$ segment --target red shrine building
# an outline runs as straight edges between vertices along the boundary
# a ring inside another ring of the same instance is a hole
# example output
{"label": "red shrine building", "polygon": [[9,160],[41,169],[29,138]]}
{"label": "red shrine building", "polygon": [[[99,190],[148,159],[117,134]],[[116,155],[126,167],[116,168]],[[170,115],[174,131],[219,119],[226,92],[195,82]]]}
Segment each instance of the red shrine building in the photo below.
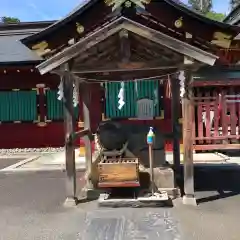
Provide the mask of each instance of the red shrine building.
{"label": "red shrine building", "polygon": [[[22,148],[59,147],[64,145],[63,109],[62,102],[58,100],[58,89],[60,78],[56,72],[48,70],[46,74],[41,75],[36,67],[44,61],[56,55],[65,49],[72,46],[118,17],[117,1],[90,1],[60,21],[54,22],[38,22],[0,25],[0,134],[0,148]],[[192,51],[198,49],[206,54],[204,62],[208,62],[206,55],[216,55],[216,64],[212,66],[203,66],[194,72],[193,92],[194,108],[194,150],[238,149],[240,145],[240,94],[239,43],[238,36],[240,29],[236,26],[226,24],[238,24],[227,18],[225,23],[215,22],[205,18],[174,2],[169,0],[158,2],[138,0],[139,5],[133,15],[130,1],[123,1],[126,6],[123,16],[139,24],[150,28],[166,35],[175,41],[177,39],[187,44],[181,47],[182,52],[189,47],[184,53],[193,59]],[[118,46],[110,39],[97,47],[88,48],[79,61],[82,65],[81,77],[88,79],[100,79],[102,83],[92,81],[91,86],[90,116],[93,133],[101,121],[108,119],[117,119],[121,121],[131,121],[137,124],[150,124],[166,135],[165,147],[168,151],[172,151],[172,143],[171,134],[173,117],[181,135],[182,114],[180,97],[177,104],[172,104],[172,96],[179,93],[179,84],[174,88],[178,89],[173,92],[172,71],[159,71],[157,58],[163,66],[176,65],[182,61],[182,56],[169,47],[169,42],[163,47],[150,40],[145,36],[136,34],[136,26],[134,32],[130,37],[132,42],[130,62],[118,65],[117,69],[134,81],[124,83],[125,97],[124,106],[119,110],[119,92],[121,88],[121,82],[116,72],[109,74],[108,68],[113,68],[111,62],[116,62]],[[143,117],[138,115],[135,108],[141,98],[146,98],[152,101],[154,108],[152,115]],[[76,129],[82,128],[82,102],[80,96],[79,103],[75,108],[75,119]],[[126,69],[146,69],[144,73],[133,78]],[[200,62],[200,57],[194,59]],[[105,79],[111,80],[106,83]]]}

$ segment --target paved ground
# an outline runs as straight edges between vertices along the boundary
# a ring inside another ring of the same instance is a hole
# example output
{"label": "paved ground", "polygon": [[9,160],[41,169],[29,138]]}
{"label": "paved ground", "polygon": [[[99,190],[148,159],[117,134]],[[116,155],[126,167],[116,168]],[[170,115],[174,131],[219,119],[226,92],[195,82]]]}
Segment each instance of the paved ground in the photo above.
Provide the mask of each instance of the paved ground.
{"label": "paved ground", "polygon": [[212,168],[200,167],[195,169],[197,196],[199,204],[197,208],[191,208],[184,206],[178,202],[176,203],[176,207],[172,210],[177,219],[182,222],[181,227],[182,231],[184,231],[187,240],[206,240],[210,239],[223,240],[235,240],[240,239],[239,216],[240,218],[240,171],[239,167],[231,166],[227,168],[223,166],[210,167]]}
{"label": "paved ground", "polygon": [[[65,154],[62,150],[61,152],[49,153],[26,153],[26,159],[20,164],[10,166],[5,166],[8,168],[1,167],[2,162],[0,158],[0,171],[8,172],[29,171],[49,171],[58,170],[63,171],[65,168]],[[200,153],[194,155],[194,160],[196,164],[207,164],[211,163],[212,164],[233,163],[240,164],[240,157],[235,157],[231,159],[227,156],[222,155],[213,153]],[[76,169],[81,170],[85,169],[85,157],[79,154],[79,149],[76,149],[75,154]],[[173,157],[172,153],[166,153],[166,159],[169,163],[173,163]],[[181,160],[183,160],[183,156],[181,153]],[[11,160],[9,164],[11,165]]]}
{"label": "paved ground", "polygon": [[19,162],[25,159],[23,158],[0,158],[0,170],[10,166]]}
{"label": "paved ground", "polygon": [[[1,171],[8,172],[16,171],[14,172],[23,171],[35,171],[33,172],[40,171],[48,171],[59,170],[63,171],[66,167],[65,166],[65,154],[62,150],[61,152],[49,153],[25,153],[25,160],[22,161],[22,164],[16,166],[14,165],[10,166],[6,166],[7,168],[0,168]],[[75,152],[75,155],[76,169],[80,170],[85,169],[85,157],[83,156],[79,156],[79,152],[78,148]],[[1,167],[1,157],[0,159],[0,167]]]}
{"label": "paved ground", "polygon": [[[239,183],[240,177],[240,173],[238,169],[221,169],[213,168],[206,170],[206,168],[198,168],[196,171],[197,182],[196,186],[198,189],[197,195],[200,203],[198,207],[194,208],[184,206],[178,201],[175,202],[176,207],[172,208],[136,209],[98,209],[96,202],[84,203],[73,209],[69,209],[63,208],[62,204],[65,198],[65,190],[64,173],[57,172],[39,173],[13,173],[8,175],[0,173],[0,239],[7,240],[28,240],[43,239],[50,240],[62,239],[103,240],[112,239],[122,240],[163,239],[171,240],[175,239],[194,240],[200,239],[209,240],[240,240],[239,222],[240,210],[240,188]],[[83,176],[79,173],[78,180]],[[200,176],[203,181],[199,181]]]}

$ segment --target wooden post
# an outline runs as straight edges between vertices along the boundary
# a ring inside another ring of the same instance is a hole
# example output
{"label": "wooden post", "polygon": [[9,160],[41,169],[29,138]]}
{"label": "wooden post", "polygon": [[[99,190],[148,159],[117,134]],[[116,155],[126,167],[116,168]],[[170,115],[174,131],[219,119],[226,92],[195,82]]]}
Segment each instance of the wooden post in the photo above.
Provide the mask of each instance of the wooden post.
{"label": "wooden post", "polygon": [[[90,93],[90,91],[89,84],[81,84],[80,88],[81,88],[82,97],[83,105],[83,115],[84,125],[84,129],[88,129],[91,133],[90,113],[91,91]],[[92,176],[92,149],[90,136],[89,134],[84,136],[85,154],[86,162],[87,180],[86,187],[86,191],[93,189],[92,183],[90,179],[88,178]]]}
{"label": "wooden post", "polygon": [[194,175],[193,152],[193,136],[192,132],[193,132],[194,111],[192,99],[192,84],[191,86],[192,79],[192,75],[190,70],[186,70],[188,71],[185,71],[185,92],[182,100],[183,124],[183,134],[184,156],[184,192],[185,194],[183,198],[183,204],[192,205],[196,206],[196,201],[194,191]]}
{"label": "wooden post", "polygon": [[130,41],[129,43],[128,32],[127,30],[123,30],[119,32],[120,42],[120,60],[122,63],[126,63],[126,64],[128,63],[131,56]]}
{"label": "wooden post", "polygon": [[175,175],[175,185],[177,185],[177,182],[180,170],[180,131],[179,122],[180,108],[179,110],[180,104],[180,97],[179,84],[179,80],[175,78],[174,79],[172,76],[171,81],[172,100],[171,103],[172,122],[173,144],[173,159]]}
{"label": "wooden post", "polygon": [[64,64],[63,68],[64,72],[64,73],[61,78],[63,82],[63,90],[64,116],[65,138],[65,147],[66,169],[66,175],[67,173],[66,184],[67,198],[65,202],[65,205],[69,206],[73,206],[77,204],[76,189],[76,180],[75,157],[75,153],[74,142],[72,137],[74,132],[74,119],[73,96],[73,80],[70,74],[69,73],[69,68],[68,64]]}

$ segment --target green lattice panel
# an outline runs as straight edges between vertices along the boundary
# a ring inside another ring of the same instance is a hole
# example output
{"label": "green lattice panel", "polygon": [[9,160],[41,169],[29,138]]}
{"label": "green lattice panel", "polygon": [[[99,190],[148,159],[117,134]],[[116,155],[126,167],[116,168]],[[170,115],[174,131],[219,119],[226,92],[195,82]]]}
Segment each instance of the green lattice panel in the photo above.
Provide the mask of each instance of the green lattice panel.
{"label": "green lattice panel", "polygon": [[[105,114],[107,118],[131,118],[136,117],[136,106],[137,100],[144,98],[152,99],[154,102],[154,116],[160,116],[161,99],[159,97],[159,80],[144,80],[139,82],[133,81],[125,82],[124,87],[124,97],[125,105],[119,111],[118,107],[118,103],[119,99],[118,96],[121,86],[120,82],[113,83],[115,82],[105,84]],[[157,90],[157,96],[155,94]]]}
{"label": "green lattice panel", "polygon": [[32,90],[33,91],[1,91],[0,94],[0,120],[1,122],[22,121],[33,121],[37,120],[37,95],[36,91]]}
{"label": "green lattice panel", "polygon": [[[48,90],[46,91],[47,107],[47,119],[50,120],[63,120],[63,102],[58,100],[57,97],[58,97],[57,90]],[[76,118],[77,120],[79,113],[79,105],[74,108],[75,119]]]}

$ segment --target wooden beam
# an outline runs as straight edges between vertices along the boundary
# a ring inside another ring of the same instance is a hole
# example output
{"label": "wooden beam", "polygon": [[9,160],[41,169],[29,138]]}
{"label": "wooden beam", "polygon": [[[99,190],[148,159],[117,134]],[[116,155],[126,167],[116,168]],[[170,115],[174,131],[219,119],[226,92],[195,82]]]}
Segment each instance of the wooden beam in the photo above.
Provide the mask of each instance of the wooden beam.
{"label": "wooden beam", "polygon": [[73,139],[73,141],[77,139],[77,138],[81,138],[85,136],[90,136],[91,139],[92,137],[92,135],[90,130],[88,129],[83,129],[85,130],[81,130],[77,132],[74,132],[72,137]]}
{"label": "wooden beam", "polygon": [[[146,45],[142,45],[140,46],[136,44],[134,44],[132,51],[134,54],[135,55],[146,61],[153,61],[153,59],[158,59],[154,61],[164,63],[167,65],[173,65],[177,63],[175,62],[181,62],[183,61],[178,61],[178,58],[174,57],[177,55],[172,53],[171,58],[164,55],[164,52],[161,50],[156,49],[158,48],[151,48],[151,51]],[[160,67],[163,64],[159,64]]]}
{"label": "wooden beam", "polygon": [[96,64],[97,63],[98,65],[100,60],[108,56],[110,54],[114,54],[112,53],[117,52],[118,48],[118,47],[114,45],[112,46],[107,46],[107,49],[103,51],[98,51],[95,53],[90,52],[92,51],[86,51],[88,52],[84,53],[77,58],[76,58],[74,62],[74,66],[75,70],[78,66],[82,67],[83,63],[85,65],[87,65],[88,62],[91,63],[91,66]]}
{"label": "wooden beam", "polygon": [[204,151],[209,150],[217,150],[215,151],[220,150],[239,150],[240,148],[240,144],[233,144],[229,143],[231,144],[219,144],[197,145],[194,146],[194,150]]}
{"label": "wooden beam", "polygon": [[201,62],[212,66],[219,57],[203,50],[186,43],[155,30],[145,26],[141,24],[128,19],[123,23],[123,28],[131,32],[148,39],[152,41],[168,48],[174,51],[182,54]]}
{"label": "wooden beam", "polygon": [[194,114],[194,110],[192,96],[192,87],[191,82],[193,78],[192,79],[192,74],[190,69],[185,70],[185,93],[182,100],[183,123],[183,136],[184,158],[184,192],[185,194],[183,198],[183,203],[189,205],[196,205],[196,201],[194,191],[194,174],[193,151],[193,128]]}
{"label": "wooden beam", "polygon": [[130,59],[131,55],[130,42],[128,36],[128,31],[123,29],[119,32],[120,48],[120,61],[123,63],[128,63]]}
{"label": "wooden beam", "polygon": [[164,62],[168,64],[169,65],[173,65],[177,63],[182,62],[182,60],[177,57],[176,58],[176,54],[172,54],[170,58],[170,56],[166,56],[163,50],[159,50],[156,48],[155,48],[151,50],[146,47],[147,46],[142,45],[141,47],[137,46],[132,50],[138,55],[144,57],[148,59],[150,59],[151,62],[153,58],[159,59],[158,60],[159,63],[161,60],[162,64]]}
{"label": "wooden beam", "polygon": [[211,78],[209,78],[209,80],[194,79],[193,86],[198,87],[207,86],[211,85],[212,86],[240,86],[240,80],[238,79],[227,79],[227,78],[216,80],[211,80]]}
{"label": "wooden beam", "polygon": [[106,25],[102,28],[94,32],[85,38],[81,39],[75,44],[67,48],[61,52],[50,58],[45,61],[39,65],[37,67],[41,74],[44,74],[56,68],[62,64],[76,57],[87,50],[104,40],[118,32],[123,28],[122,26],[123,18],[119,18]]}
{"label": "wooden beam", "polygon": [[[82,98],[83,104],[83,113],[84,129],[89,129],[87,130],[91,131],[90,112],[91,93],[90,89],[89,84],[82,83],[81,85],[80,83],[80,90]],[[86,188],[87,191],[93,188],[92,183],[90,178],[92,175],[92,152],[91,141],[91,137],[89,134],[84,136],[85,154],[86,161],[87,181]]]}
{"label": "wooden beam", "polygon": [[175,69],[182,66],[182,64],[168,64],[164,61],[156,60],[132,61],[127,63],[115,61],[114,59],[111,61],[106,61],[105,63],[103,59],[101,65],[95,66],[95,69],[91,64],[89,65],[82,65],[81,68],[75,68],[71,71],[75,74],[93,74],[95,73],[99,75],[103,74],[104,76],[108,75],[112,73],[117,73],[121,74],[130,73],[138,73],[146,71],[154,71],[171,69]]}
{"label": "wooden beam", "polygon": [[123,68],[115,69],[117,68],[107,69],[98,69],[94,70],[90,69],[82,70],[77,70],[73,69],[72,72],[72,73],[77,74],[86,74],[103,73],[124,73],[124,74],[128,72],[141,72],[148,71],[161,70],[165,70],[170,69],[168,70],[175,69],[176,69],[181,66],[160,66],[158,67],[137,68]]}
{"label": "wooden beam", "polygon": [[76,190],[76,179],[75,156],[75,151],[74,142],[71,136],[73,135],[74,131],[74,124],[73,126],[74,119],[73,96],[73,79],[69,71],[69,67],[68,64],[64,64],[64,65],[61,70],[65,71],[64,72],[61,78],[62,78],[63,84],[63,101],[64,109],[63,107],[64,115],[65,137],[65,147],[66,175],[67,173],[66,183],[67,199],[65,203],[69,205],[69,204],[73,205],[77,203]]}
{"label": "wooden beam", "polygon": [[141,61],[146,61],[150,60],[151,61],[152,60],[152,56],[150,56],[141,52],[140,53],[137,49],[133,48],[132,51],[135,58],[135,55],[137,59]]}
{"label": "wooden beam", "polygon": [[175,174],[175,183],[176,185],[179,179],[180,167],[180,126],[179,122],[180,114],[180,108],[179,110],[180,104],[180,90],[179,81],[177,78],[173,77],[171,77],[171,92],[172,96],[171,107],[172,123],[173,143],[173,159]]}
{"label": "wooden beam", "polygon": [[159,57],[164,58],[169,61],[173,62],[182,62],[183,56],[183,55],[173,51],[159,44],[147,39],[140,36],[136,34],[131,34],[132,37],[134,42],[133,46],[138,52],[139,53],[143,53],[145,52],[153,58],[153,57],[158,59]]}
{"label": "wooden beam", "polygon": [[79,81],[83,81],[91,83],[101,82],[105,82],[126,81],[130,81],[134,79],[143,79],[148,80],[161,79],[165,78],[167,74],[173,74],[177,72],[177,68],[174,68],[170,69],[154,70],[148,71],[150,70],[135,72],[137,71],[131,70],[120,72],[105,73],[105,74],[100,72],[91,74],[74,74],[78,77]]}
{"label": "wooden beam", "polygon": [[99,59],[97,62],[95,58],[91,63],[91,60],[82,63],[74,66],[73,70],[72,68],[73,73],[91,73],[95,72],[104,73],[120,71],[140,71],[159,69],[175,68],[176,65],[181,66],[180,62],[167,62],[160,57],[159,57],[155,59],[154,58],[142,59],[138,55],[134,53],[131,57],[131,61],[127,62],[119,62],[117,58],[119,57],[117,55],[115,59],[113,55],[110,60],[104,59]]}

